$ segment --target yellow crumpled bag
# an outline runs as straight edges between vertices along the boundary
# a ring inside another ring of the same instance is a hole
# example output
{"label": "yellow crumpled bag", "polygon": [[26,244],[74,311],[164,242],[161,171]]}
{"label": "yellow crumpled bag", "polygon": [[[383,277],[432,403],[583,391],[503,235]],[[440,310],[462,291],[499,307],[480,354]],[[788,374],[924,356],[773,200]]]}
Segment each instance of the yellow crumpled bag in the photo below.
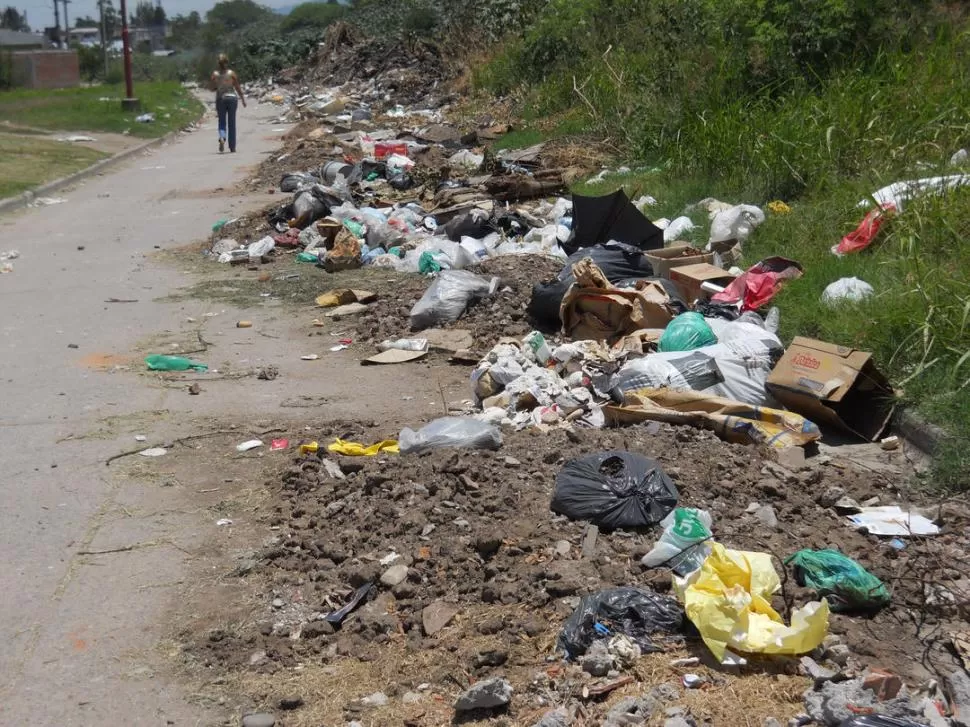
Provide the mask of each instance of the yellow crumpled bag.
{"label": "yellow crumpled bag", "polygon": [[328,451],[347,456],[374,456],[381,452],[391,453],[395,454],[399,453],[399,443],[395,440],[385,440],[369,446],[359,443],[342,440],[338,438],[328,446]]}
{"label": "yellow crumpled bag", "polygon": [[785,624],[780,615],[771,607],[770,598],[781,586],[769,554],[726,549],[722,544],[713,543],[711,553],[698,570],[683,578],[675,578],[674,587],[678,597],[684,605],[687,616],[697,627],[705,643],[719,661],[725,661],[725,652],[756,654],[799,654],[808,652],[821,644],[828,631],[829,606],[826,600],[811,602],[793,612],[790,626]]}

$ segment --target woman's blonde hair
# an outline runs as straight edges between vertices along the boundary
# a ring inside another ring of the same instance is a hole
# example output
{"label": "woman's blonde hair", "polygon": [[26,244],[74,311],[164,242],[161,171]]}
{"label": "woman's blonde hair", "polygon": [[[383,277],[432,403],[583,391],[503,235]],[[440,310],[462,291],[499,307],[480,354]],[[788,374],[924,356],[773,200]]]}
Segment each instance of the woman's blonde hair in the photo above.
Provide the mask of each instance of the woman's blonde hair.
{"label": "woman's blonde hair", "polygon": [[218,57],[218,64],[220,68],[224,70],[228,68],[229,62],[228,56],[224,53],[220,53]]}

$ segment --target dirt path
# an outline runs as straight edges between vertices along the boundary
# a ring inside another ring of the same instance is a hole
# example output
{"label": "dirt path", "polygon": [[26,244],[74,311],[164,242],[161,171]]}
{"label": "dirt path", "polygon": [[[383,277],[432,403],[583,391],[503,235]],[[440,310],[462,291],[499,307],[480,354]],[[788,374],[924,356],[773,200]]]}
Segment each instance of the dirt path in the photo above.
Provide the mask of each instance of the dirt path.
{"label": "dirt path", "polygon": [[[272,117],[272,109],[250,109],[241,113],[239,154],[218,156],[211,116],[202,130],[131,161],[117,171],[61,193],[67,203],[13,214],[0,220],[0,237],[21,253],[12,272],[0,278],[4,384],[0,445],[4,454],[0,581],[0,670],[5,676],[0,711],[3,724],[208,724],[209,705],[196,703],[159,672],[166,655],[158,651],[162,614],[179,601],[187,569],[215,528],[215,520],[195,491],[155,477],[140,477],[137,466],[105,466],[105,458],[140,445],[133,437],[144,434],[149,444],[210,430],[229,418],[245,424],[270,413],[281,418],[303,415],[304,409],[279,407],[287,399],[304,396],[303,404],[334,400],[334,410],[345,415],[387,397],[388,377],[378,371],[362,377],[356,390],[357,367],[343,379],[328,377],[327,360],[308,363],[281,355],[281,338],[306,335],[269,304],[252,330],[234,329],[238,314],[228,307],[165,297],[190,281],[178,269],[153,258],[161,249],[207,236],[213,223],[264,203],[266,199],[234,197],[229,191],[277,144],[282,126],[258,123]],[[236,370],[262,362],[279,364],[283,374],[274,382],[232,378],[212,384],[198,397],[144,372],[144,353],[198,348],[199,335],[214,344],[202,355],[216,368]],[[437,384],[431,381],[412,394],[441,403]],[[182,253],[190,267],[195,253]],[[222,466],[214,454],[213,473]]]}

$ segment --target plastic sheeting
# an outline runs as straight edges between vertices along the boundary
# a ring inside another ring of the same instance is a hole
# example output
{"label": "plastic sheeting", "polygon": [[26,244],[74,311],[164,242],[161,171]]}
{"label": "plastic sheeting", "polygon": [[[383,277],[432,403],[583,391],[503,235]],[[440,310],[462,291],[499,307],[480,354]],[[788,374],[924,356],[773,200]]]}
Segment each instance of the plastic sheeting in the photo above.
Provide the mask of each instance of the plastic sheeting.
{"label": "plastic sheeting", "polygon": [[826,549],[816,551],[803,549],[788,557],[784,564],[793,566],[797,583],[810,587],[831,601],[833,611],[875,610],[888,604],[890,600],[889,592],[883,583],[856,561],[836,550]]}
{"label": "plastic sheeting", "polygon": [[400,449],[403,454],[415,454],[434,449],[445,448],[498,449],[503,444],[500,430],[487,422],[465,417],[444,417],[434,420],[417,431],[407,428],[403,429],[399,435]]}
{"label": "plastic sheeting", "polygon": [[463,270],[444,270],[438,276],[410,312],[410,322],[412,330],[418,330],[456,321],[465,311],[472,301],[488,296],[497,290],[499,282],[498,278],[487,279]]}
{"label": "plastic sheeting", "polygon": [[707,646],[718,660],[723,662],[728,654],[792,655],[806,653],[820,645],[828,631],[829,606],[825,600],[810,603],[793,611],[790,625],[786,625],[781,616],[771,607],[771,597],[780,587],[780,580],[773,566],[770,554],[726,549],[722,544],[714,543],[710,554],[700,569],[683,578],[674,579],[674,589],[685,608],[687,616],[697,628]]}

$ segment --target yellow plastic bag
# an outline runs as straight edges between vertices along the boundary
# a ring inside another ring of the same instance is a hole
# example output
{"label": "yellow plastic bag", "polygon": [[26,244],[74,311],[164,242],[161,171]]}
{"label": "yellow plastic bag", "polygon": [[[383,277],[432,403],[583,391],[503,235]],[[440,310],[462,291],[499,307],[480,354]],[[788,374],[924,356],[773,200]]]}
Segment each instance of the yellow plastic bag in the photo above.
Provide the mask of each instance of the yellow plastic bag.
{"label": "yellow plastic bag", "polygon": [[769,554],[731,550],[715,542],[711,552],[700,569],[683,578],[675,578],[674,588],[688,616],[698,629],[707,646],[718,660],[723,662],[727,651],[739,654],[799,654],[811,651],[821,643],[828,631],[829,606],[826,600],[811,602],[793,612],[790,627],[770,605],[771,595],[781,587]]}
{"label": "yellow plastic bag", "polygon": [[369,446],[355,442],[349,442],[338,438],[328,446],[328,451],[347,456],[374,456],[381,452],[391,453],[395,454],[399,453],[399,446],[397,440],[385,440]]}

